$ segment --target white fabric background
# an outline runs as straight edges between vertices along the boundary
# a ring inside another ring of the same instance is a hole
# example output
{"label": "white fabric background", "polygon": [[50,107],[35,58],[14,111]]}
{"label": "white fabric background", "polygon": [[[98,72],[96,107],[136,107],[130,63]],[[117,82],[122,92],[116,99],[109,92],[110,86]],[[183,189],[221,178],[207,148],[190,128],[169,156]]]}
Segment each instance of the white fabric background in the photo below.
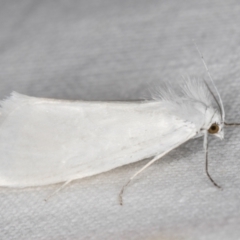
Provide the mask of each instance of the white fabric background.
{"label": "white fabric background", "polygon": [[[149,87],[157,85],[164,81],[174,83],[179,80],[181,75],[204,77],[206,73],[192,41],[194,38],[201,49],[225,104],[227,120],[240,120],[240,70],[239,66],[240,46],[240,1],[228,0],[203,1],[111,0],[70,0],[66,1],[32,0],[13,1],[1,0],[0,7],[0,99],[7,97],[13,90],[33,96],[66,99],[105,100],[126,100],[141,99],[149,95]],[[118,193],[128,178],[148,161],[143,161],[116,169],[93,177],[75,181],[46,203],[42,200],[61,185],[40,188],[16,189],[0,189],[0,239],[162,239],[167,240],[190,239],[210,239],[227,240],[240,239],[240,163],[239,158],[240,128],[227,128],[224,141],[212,138],[210,142],[210,171],[214,179],[224,187],[222,191],[214,188],[207,178],[204,171],[204,156],[201,139],[192,140],[176,149],[153,165],[135,180],[126,191],[123,208],[118,203]]]}

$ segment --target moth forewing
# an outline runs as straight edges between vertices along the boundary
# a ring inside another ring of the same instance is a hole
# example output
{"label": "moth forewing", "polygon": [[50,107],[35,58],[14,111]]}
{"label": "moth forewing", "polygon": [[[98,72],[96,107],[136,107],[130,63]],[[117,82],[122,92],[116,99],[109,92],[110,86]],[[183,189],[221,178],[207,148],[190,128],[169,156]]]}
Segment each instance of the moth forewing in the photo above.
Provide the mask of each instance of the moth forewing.
{"label": "moth forewing", "polygon": [[167,152],[192,137],[196,134],[195,125],[187,121],[174,116],[164,105],[156,101],[131,103],[111,102],[89,102],[79,101],[73,102],[29,97],[15,93],[2,104],[0,132],[0,150],[1,154],[0,163],[0,186],[21,187],[40,186],[73,180],[101,173],[117,167]]}

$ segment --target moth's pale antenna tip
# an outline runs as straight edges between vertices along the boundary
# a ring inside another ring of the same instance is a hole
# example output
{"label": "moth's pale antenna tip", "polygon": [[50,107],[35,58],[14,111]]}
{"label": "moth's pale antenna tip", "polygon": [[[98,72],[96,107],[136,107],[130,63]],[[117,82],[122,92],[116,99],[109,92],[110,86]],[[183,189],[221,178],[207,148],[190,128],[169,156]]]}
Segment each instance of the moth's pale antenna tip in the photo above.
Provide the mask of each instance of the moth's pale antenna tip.
{"label": "moth's pale antenna tip", "polygon": [[[196,48],[198,52],[200,52],[196,43],[195,39],[193,37],[192,41]],[[200,55],[201,55],[201,54],[200,53]]]}
{"label": "moth's pale antenna tip", "polygon": [[194,40],[194,44],[198,52],[201,59],[206,70],[210,80],[211,80],[212,85],[213,85],[215,90],[216,90],[218,98],[219,98],[220,104],[220,108],[222,119],[223,123],[224,122],[225,116],[225,112],[222,100],[219,92],[217,88],[214,83],[213,79],[211,75],[207,65],[204,59],[203,55],[197,45],[195,41]]}

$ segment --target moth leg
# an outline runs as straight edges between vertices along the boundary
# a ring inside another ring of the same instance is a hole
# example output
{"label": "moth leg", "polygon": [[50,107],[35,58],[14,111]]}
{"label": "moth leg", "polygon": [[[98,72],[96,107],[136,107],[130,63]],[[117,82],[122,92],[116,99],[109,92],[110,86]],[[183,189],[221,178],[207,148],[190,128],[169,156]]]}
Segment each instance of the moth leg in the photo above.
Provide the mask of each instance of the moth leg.
{"label": "moth leg", "polygon": [[127,182],[122,188],[119,194],[119,204],[122,205],[123,205],[123,194],[125,189],[129,184],[136,176],[142,172],[148,167],[152,164],[157,160],[162,157],[162,156],[166,154],[167,153],[164,153],[156,156],[143,167],[130,178]]}
{"label": "moth leg", "polygon": [[52,197],[65,187],[72,181],[72,180],[72,179],[65,182],[57,189],[52,193],[51,194],[47,196],[48,197],[43,200],[46,202]]}
{"label": "moth leg", "polygon": [[204,142],[205,158],[205,170],[207,175],[209,179],[213,184],[215,187],[216,185],[216,187],[221,189],[221,186],[216,183],[213,179],[209,173],[208,168],[208,141],[207,136],[208,138],[208,134],[209,133],[205,132],[204,137]]}
{"label": "moth leg", "polygon": [[240,123],[230,123],[224,122],[224,125],[227,126],[239,126],[240,124]]}

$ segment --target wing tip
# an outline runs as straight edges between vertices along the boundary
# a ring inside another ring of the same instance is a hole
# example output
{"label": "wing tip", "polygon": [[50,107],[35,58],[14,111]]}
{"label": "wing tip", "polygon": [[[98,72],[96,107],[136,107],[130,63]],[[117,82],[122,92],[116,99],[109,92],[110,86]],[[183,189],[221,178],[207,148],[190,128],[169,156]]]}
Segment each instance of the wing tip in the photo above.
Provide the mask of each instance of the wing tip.
{"label": "wing tip", "polygon": [[8,96],[8,97],[0,101],[0,117],[4,116],[4,115],[9,113],[10,112],[18,106],[23,102],[27,100],[28,97],[27,96],[14,91]]}

